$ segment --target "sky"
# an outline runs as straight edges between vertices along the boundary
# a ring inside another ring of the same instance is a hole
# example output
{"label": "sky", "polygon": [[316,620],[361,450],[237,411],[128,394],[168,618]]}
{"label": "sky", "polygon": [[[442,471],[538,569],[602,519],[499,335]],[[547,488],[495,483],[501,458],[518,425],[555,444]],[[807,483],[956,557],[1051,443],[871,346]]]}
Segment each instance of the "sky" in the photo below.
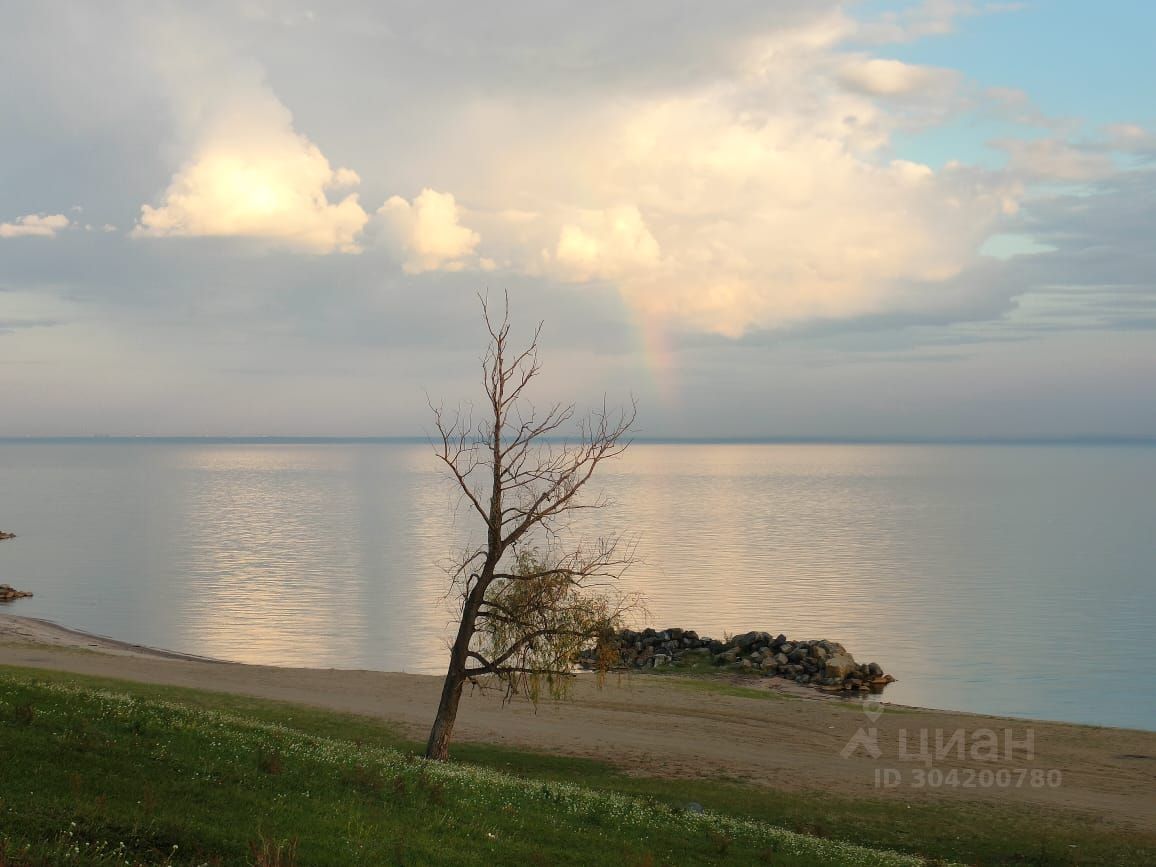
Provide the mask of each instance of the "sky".
{"label": "sky", "polygon": [[429,431],[429,403],[478,402],[484,337],[477,295],[509,296],[515,339],[543,321],[539,402],[638,402],[643,437],[977,437],[1156,436],[1156,5],[1142,0],[964,0],[536,2],[430,4],[417,2],[0,2],[0,435],[409,436]]}

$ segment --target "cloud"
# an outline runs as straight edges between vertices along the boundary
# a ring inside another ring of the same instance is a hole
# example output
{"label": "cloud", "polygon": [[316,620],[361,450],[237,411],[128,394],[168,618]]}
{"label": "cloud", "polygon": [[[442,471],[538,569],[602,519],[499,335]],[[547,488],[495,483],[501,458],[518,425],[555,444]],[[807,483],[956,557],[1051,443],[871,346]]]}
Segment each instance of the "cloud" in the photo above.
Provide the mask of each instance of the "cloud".
{"label": "cloud", "polygon": [[569,280],[586,281],[593,278],[612,279],[627,276],[639,269],[653,269],[661,265],[661,251],[658,243],[646,225],[637,207],[629,205],[598,211],[587,212],[579,216],[579,223],[568,223],[562,227],[552,260]]}
{"label": "cloud", "polygon": [[865,40],[882,43],[909,42],[931,36],[943,36],[954,31],[958,20],[974,16],[1014,12],[1025,8],[1027,4],[1019,2],[998,2],[978,3],[965,0],[925,0],[897,11],[889,11],[863,24],[860,29],[859,37]]}
{"label": "cloud", "polygon": [[493,264],[486,260],[475,260],[474,253],[480,239],[479,234],[461,223],[462,211],[452,194],[425,188],[411,202],[397,195],[390,197],[377,212],[385,223],[387,235],[392,246],[404,256],[403,268],[407,274],[416,274],[437,270],[458,271],[468,267],[487,268]]}
{"label": "cloud", "polygon": [[[939,170],[895,157],[895,133],[938,122],[956,103],[957,73],[873,56],[865,47],[872,31],[834,2],[808,6],[781,3],[745,5],[723,23],[704,12],[688,20],[658,3],[629,18],[599,10],[563,36],[553,14],[469,13],[451,20],[409,12],[390,22],[391,54],[363,54],[381,41],[352,39],[351,33],[380,32],[384,22],[368,7],[320,16],[308,26],[308,41],[341,60],[306,77],[285,52],[304,35],[252,21],[217,38],[203,25],[152,21],[145,30],[155,43],[175,46],[155,57],[157,87],[170,103],[175,171],[159,201],[143,207],[134,236],[244,236],[277,247],[320,253],[361,249],[369,219],[352,190],[361,186],[357,172],[332,165],[319,145],[299,131],[272,81],[312,130],[326,132],[323,147],[366,174],[369,190],[421,189],[416,198],[390,197],[372,220],[406,274],[502,268],[508,276],[616,290],[634,312],[676,330],[736,335],[814,320],[942,310],[950,292],[937,295],[936,284],[967,267],[1023,191],[1013,174],[954,166]],[[973,4],[933,2],[911,8],[896,21],[911,32],[940,32],[958,17],[991,9]],[[377,68],[413,70],[424,86],[394,86],[389,74],[371,88],[350,72]],[[306,94],[347,88],[366,104],[354,117]],[[624,28],[632,36],[629,50],[606,35]],[[387,125],[371,119],[405,115],[410,125]],[[173,41],[174,31],[197,36]]]}
{"label": "cloud", "polygon": [[356,172],[346,168],[334,169],[315,143],[295,130],[290,113],[264,84],[242,82],[239,88],[212,107],[198,129],[192,155],[172,178],[157,207],[143,204],[134,237],[214,236],[259,239],[273,245],[315,254],[360,252],[358,237],[369,218],[354,193],[339,194],[361,182]]}
{"label": "cloud", "polygon": [[[872,414],[884,428],[953,424],[973,394],[1001,386],[1027,361],[1050,372],[1013,397],[1064,387],[1070,372],[1130,350],[1141,360],[1087,389],[1093,401],[1125,382],[1150,419],[1151,335],[1124,331],[1153,321],[1152,180],[1121,169],[1150,164],[1150,128],[1121,126],[1087,139],[1082,93],[1037,94],[1066,117],[1049,120],[1017,86],[1038,79],[1012,72],[996,83],[889,60],[900,57],[984,71],[983,63],[943,43],[900,53],[878,46],[949,30],[982,4],[735,0],[722,16],[712,4],[632,3],[465,4],[450,17],[421,4],[334,3],[307,21],[305,0],[261,2],[267,16],[243,16],[237,4],[32,4],[0,33],[0,114],[9,122],[0,167],[8,220],[49,207],[94,230],[61,229],[53,243],[0,241],[0,285],[31,293],[20,310],[0,302],[5,364],[43,364],[45,369],[9,370],[9,430],[297,431],[317,424],[318,413],[294,400],[301,384],[276,395],[231,370],[307,371],[311,393],[327,396],[329,433],[419,431],[425,406],[412,381],[391,375],[400,361],[420,366],[431,394],[461,394],[478,334],[472,292],[509,287],[520,315],[548,320],[551,370],[579,395],[637,386],[651,430],[863,430]],[[864,342],[882,353],[924,346],[945,335],[993,364],[943,385],[955,364],[913,365],[870,381],[856,362],[838,377],[808,377],[805,360],[816,348],[839,359]],[[200,190],[226,161],[253,166],[234,187],[298,191],[283,215],[219,217],[243,195],[214,203]],[[97,228],[136,226],[146,202],[178,233],[220,232],[252,240],[156,243]],[[1003,165],[983,149],[983,137],[1026,138],[1056,138],[1057,166],[1042,175],[1027,149]],[[1074,356],[1055,331],[1106,327],[1117,331]],[[1001,260],[979,254],[991,235],[1016,235],[1015,255]],[[648,358],[636,350],[642,332],[669,364],[650,387]],[[656,416],[662,376],[687,415]],[[1145,106],[1126,98],[1121,119],[1144,123]],[[879,26],[859,21],[884,6],[903,10]],[[926,401],[912,399],[907,417],[895,412],[921,378]],[[362,192],[344,223],[333,212],[355,190]],[[1021,414],[1032,425],[1048,424],[1033,401]],[[297,253],[362,247],[361,257]],[[992,352],[1015,335],[1019,360]],[[441,197],[442,208],[422,209],[421,190]],[[393,192],[405,195],[378,217],[372,213]],[[382,387],[390,399],[367,404],[363,394]],[[43,308],[48,299],[69,299],[67,312]],[[982,165],[940,164],[945,153]],[[1066,55],[1079,54],[1079,39],[1068,33]],[[489,259],[502,273],[482,279]]]}
{"label": "cloud", "polygon": [[66,228],[71,224],[68,217],[62,214],[45,215],[41,214],[34,214],[20,217],[11,222],[0,223],[0,238],[33,237],[43,237],[50,238],[55,237],[59,230]]}
{"label": "cloud", "polygon": [[1113,124],[1106,127],[1105,132],[1112,148],[1121,152],[1146,156],[1156,156],[1156,134],[1137,124],[1125,124]]}
{"label": "cloud", "polygon": [[1077,145],[1060,138],[1043,138],[1039,139],[1002,139],[992,144],[1008,154],[1008,170],[1020,177],[1041,180],[1072,181],[1086,181],[1106,178],[1116,172],[1116,166],[1111,155],[1101,149]]}
{"label": "cloud", "polygon": [[931,67],[914,65],[891,59],[871,58],[850,60],[840,69],[839,79],[847,86],[862,93],[879,96],[894,96],[941,87],[950,84],[957,76],[950,71]]}
{"label": "cloud", "polygon": [[[918,101],[921,86],[937,74],[917,67],[864,64],[858,54],[847,58],[839,52],[840,28],[825,20],[764,39],[744,74],[659,94],[617,95],[543,116],[542,108],[493,99],[476,105],[440,140],[452,146],[437,156],[445,164],[467,163],[451,143],[471,142],[470,172],[454,176],[454,184],[473,204],[488,252],[515,271],[576,283],[611,282],[637,316],[672,330],[737,335],[818,319],[846,319],[883,313],[933,311],[938,317],[954,295],[936,296],[935,284],[959,273],[976,258],[983,241],[1015,206],[1021,191],[1017,181],[1001,172],[955,167],[940,169],[892,157],[889,146],[895,129],[908,123],[910,115],[897,116],[873,91],[901,92]],[[839,78],[849,68],[866,71],[862,89],[848,89]],[[533,214],[531,221],[497,217],[512,212]],[[491,139],[501,129],[501,147],[477,146]]]}

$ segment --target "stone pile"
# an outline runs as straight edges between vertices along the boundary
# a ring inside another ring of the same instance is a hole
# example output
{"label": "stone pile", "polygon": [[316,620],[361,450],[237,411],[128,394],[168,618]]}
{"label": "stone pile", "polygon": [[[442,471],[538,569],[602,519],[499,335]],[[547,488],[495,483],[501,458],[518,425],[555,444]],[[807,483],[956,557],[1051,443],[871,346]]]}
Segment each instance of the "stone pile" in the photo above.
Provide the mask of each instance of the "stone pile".
{"label": "stone pile", "polygon": [[6,584],[0,584],[0,602],[5,602],[20,598],[32,597],[34,595],[30,592],[17,590]]}
{"label": "stone pile", "polygon": [[614,669],[643,669],[669,666],[686,667],[708,662],[724,670],[782,678],[831,692],[877,690],[895,680],[875,662],[859,664],[841,643],[827,640],[800,641],[762,631],[751,631],[722,640],[701,636],[696,631],[677,628],[658,630],[649,628],[639,631],[623,629],[600,647],[590,649],[583,654],[580,663],[587,668],[602,666]]}

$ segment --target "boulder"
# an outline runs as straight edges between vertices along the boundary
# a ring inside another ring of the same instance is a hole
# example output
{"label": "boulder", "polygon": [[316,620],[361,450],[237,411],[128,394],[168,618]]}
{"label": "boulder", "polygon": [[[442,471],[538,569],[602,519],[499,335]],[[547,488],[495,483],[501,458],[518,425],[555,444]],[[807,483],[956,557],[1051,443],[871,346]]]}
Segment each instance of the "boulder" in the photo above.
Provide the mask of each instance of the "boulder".
{"label": "boulder", "polygon": [[841,680],[857,671],[855,660],[848,654],[843,653],[834,655],[828,658],[825,663],[825,671],[827,676],[837,678]]}
{"label": "boulder", "polygon": [[752,631],[735,637],[734,642],[737,647],[744,650],[749,648],[757,642],[758,638],[758,633]]}
{"label": "boulder", "polygon": [[6,584],[0,584],[0,601],[10,601],[15,599],[31,597],[33,594],[30,592],[18,590]]}

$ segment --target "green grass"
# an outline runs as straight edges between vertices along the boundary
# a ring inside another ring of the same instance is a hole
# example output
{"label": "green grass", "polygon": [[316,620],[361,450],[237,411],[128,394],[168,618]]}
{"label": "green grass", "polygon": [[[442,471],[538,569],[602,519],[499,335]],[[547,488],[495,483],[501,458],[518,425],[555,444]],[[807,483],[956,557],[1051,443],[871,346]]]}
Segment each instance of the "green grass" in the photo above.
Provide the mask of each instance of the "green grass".
{"label": "green grass", "polygon": [[566,783],[528,779],[475,765],[431,763],[390,748],[308,733],[298,728],[177,702],[6,675],[0,679],[0,724],[3,728],[4,757],[0,782],[0,832],[6,864],[214,864],[495,864],[686,863],[819,865],[915,863],[910,858],[785,831],[753,820],[674,809],[656,802]]}
{"label": "green grass", "polygon": [[[675,780],[635,777],[600,762],[472,743],[455,745],[453,766],[432,766],[414,757],[420,747],[380,720],[259,699],[43,671],[4,669],[0,676],[0,837],[9,841],[0,865],[55,864],[72,845],[81,848],[79,863],[163,863],[173,842],[179,845],[172,863],[279,863],[259,853],[296,842],[296,864],[399,863],[841,864],[887,856],[845,848],[838,839],[938,859],[984,864],[1156,864],[1156,839],[1055,813],[981,802],[905,802],[888,799],[849,799],[800,791],[782,792],[725,780]],[[694,800],[710,811],[701,817],[682,809]],[[116,860],[107,853],[123,841],[129,858]],[[12,855],[31,847],[24,861]],[[114,690],[118,699],[91,690]]]}

